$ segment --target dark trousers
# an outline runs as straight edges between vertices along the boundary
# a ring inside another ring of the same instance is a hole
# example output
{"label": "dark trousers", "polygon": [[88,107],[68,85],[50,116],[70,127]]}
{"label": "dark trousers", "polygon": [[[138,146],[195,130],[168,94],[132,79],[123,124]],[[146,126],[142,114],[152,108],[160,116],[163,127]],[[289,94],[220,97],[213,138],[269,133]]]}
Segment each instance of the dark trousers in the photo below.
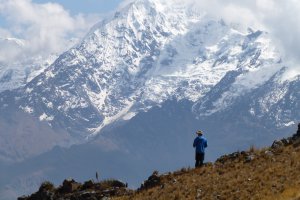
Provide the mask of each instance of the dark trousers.
{"label": "dark trousers", "polygon": [[195,162],[195,167],[201,167],[203,165],[204,157],[205,154],[203,153],[196,153],[195,157],[196,163]]}

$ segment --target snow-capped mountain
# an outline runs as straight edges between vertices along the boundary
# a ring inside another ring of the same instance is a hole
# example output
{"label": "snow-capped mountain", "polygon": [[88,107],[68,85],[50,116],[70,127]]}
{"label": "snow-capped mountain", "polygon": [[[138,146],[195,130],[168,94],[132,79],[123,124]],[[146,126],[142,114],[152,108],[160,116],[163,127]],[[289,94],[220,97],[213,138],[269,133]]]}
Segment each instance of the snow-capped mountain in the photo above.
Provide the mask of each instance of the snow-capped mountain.
{"label": "snow-capped mountain", "polygon": [[[20,108],[55,127],[63,127],[69,131],[78,139],[86,138],[96,134],[105,126],[115,121],[122,119],[128,120],[140,111],[144,111],[169,99],[188,99],[195,102],[202,97],[230,71],[236,71],[240,74],[230,90],[223,98],[231,98],[261,85],[282,67],[279,56],[267,33],[250,30],[243,32],[227,24],[221,20],[215,20],[206,15],[180,5],[173,6],[159,1],[136,1],[123,8],[120,12],[94,26],[80,44],[63,54],[42,74],[26,85],[20,101]],[[253,82],[252,77],[258,77]]]}
{"label": "snow-capped mountain", "polygon": [[[244,117],[265,119],[263,127],[267,124],[278,127],[290,127],[296,123],[298,115],[293,113],[291,108],[290,115],[280,108],[278,103],[289,107],[284,99],[286,94],[290,94],[297,99],[297,94],[290,89],[298,79],[291,81],[282,79],[284,72],[287,68],[282,61],[280,55],[272,41],[271,37],[266,32],[250,29],[244,30],[235,25],[227,24],[221,19],[215,19],[204,13],[180,4],[175,5],[159,0],[138,0],[127,5],[113,15],[95,25],[83,39],[80,43],[61,55],[45,70],[27,83],[24,87],[14,91],[2,93],[0,99],[2,113],[19,113],[10,115],[12,119],[16,115],[28,122],[34,120],[29,124],[16,121],[13,126],[6,123],[5,127],[9,127],[9,134],[4,134],[8,142],[3,143],[4,158],[11,157],[15,153],[20,160],[27,155],[34,155],[47,151],[56,145],[65,146],[85,142],[116,122],[128,121],[141,112],[146,112],[156,106],[160,106],[168,100],[189,100],[194,104],[190,110],[200,119],[212,119],[237,107],[244,112]],[[28,125],[34,130],[28,129],[32,137],[36,137],[36,129],[40,124],[47,125],[41,139],[43,141],[51,138],[43,150],[37,149],[32,152],[32,142],[22,142],[23,148],[19,150],[9,150],[16,145],[16,141],[12,135],[22,136],[22,131],[15,131],[14,127],[21,129]],[[7,115],[3,114],[3,119],[7,119]],[[232,112],[233,118],[236,113]],[[9,76],[9,72],[4,78]]]}
{"label": "snow-capped mountain", "polygon": [[[122,8],[119,12],[95,25],[79,44],[64,53],[49,67],[22,88],[11,93],[2,93],[1,103],[3,112],[11,107],[11,98],[15,99],[13,108],[19,112],[24,112],[39,121],[49,125],[49,129],[67,132],[63,138],[69,138],[58,143],[65,146],[76,143],[81,143],[101,132],[107,126],[124,120],[128,121],[138,113],[146,111],[171,99],[181,100],[185,99],[194,102],[193,112],[202,116],[208,116],[232,106],[242,96],[264,85],[267,81],[284,67],[281,61],[279,53],[266,32],[249,29],[244,31],[233,25],[227,24],[222,20],[215,20],[207,14],[196,11],[183,5],[172,5],[163,1],[155,0],[138,0]],[[249,108],[249,112],[254,113],[253,109]]]}

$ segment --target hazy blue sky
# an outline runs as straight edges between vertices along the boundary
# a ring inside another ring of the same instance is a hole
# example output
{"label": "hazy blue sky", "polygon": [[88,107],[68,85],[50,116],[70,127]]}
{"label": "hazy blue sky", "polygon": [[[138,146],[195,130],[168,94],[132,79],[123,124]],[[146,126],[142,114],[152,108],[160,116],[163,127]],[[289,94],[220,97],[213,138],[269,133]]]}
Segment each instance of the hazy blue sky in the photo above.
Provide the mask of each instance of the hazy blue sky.
{"label": "hazy blue sky", "polygon": [[[64,9],[70,13],[70,15],[76,15],[81,13],[83,14],[90,15],[94,14],[101,15],[114,10],[123,0],[26,0],[25,1],[33,3],[31,4],[36,4],[55,3],[61,5]],[[8,14],[3,14],[0,9],[0,28],[6,28],[10,26],[10,23],[7,18]],[[12,0],[0,0],[0,4],[7,4]],[[19,1],[20,6],[24,0],[20,0]],[[0,6],[1,9],[1,5]]]}
{"label": "hazy blue sky", "polygon": [[101,13],[110,11],[117,7],[122,0],[33,0],[33,2],[38,3],[43,3],[52,2],[61,4],[65,9],[70,11],[72,13],[70,14],[83,13]]}

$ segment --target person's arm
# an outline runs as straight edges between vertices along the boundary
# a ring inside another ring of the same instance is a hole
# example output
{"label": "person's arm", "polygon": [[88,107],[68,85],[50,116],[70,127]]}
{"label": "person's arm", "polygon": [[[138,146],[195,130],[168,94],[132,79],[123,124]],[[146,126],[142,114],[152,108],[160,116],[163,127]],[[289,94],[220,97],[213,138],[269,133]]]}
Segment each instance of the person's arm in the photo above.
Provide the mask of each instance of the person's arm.
{"label": "person's arm", "polygon": [[204,146],[205,148],[209,145],[207,145],[207,140],[205,140]]}
{"label": "person's arm", "polygon": [[196,138],[193,143],[193,147],[196,147],[197,143],[197,138]]}

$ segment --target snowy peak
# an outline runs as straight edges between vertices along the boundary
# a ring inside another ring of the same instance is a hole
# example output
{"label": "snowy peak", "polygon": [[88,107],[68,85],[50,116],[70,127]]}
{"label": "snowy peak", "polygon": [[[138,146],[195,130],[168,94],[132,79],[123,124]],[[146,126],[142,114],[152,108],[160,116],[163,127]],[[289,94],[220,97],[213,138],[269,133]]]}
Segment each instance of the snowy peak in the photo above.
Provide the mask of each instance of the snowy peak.
{"label": "snowy peak", "polygon": [[[192,11],[183,5],[171,5],[165,1],[148,1],[135,1],[126,6],[113,16],[95,25],[82,41],[81,43],[63,54],[48,69],[24,87],[25,95],[21,102],[20,108],[33,114],[39,119],[48,123],[54,127],[63,127],[71,131],[76,138],[85,138],[98,133],[106,126],[120,120],[129,120],[139,112],[148,110],[154,106],[159,105],[169,99],[186,99],[196,102],[208,94],[229,72],[239,72],[225,91],[219,94],[220,98],[212,100],[214,104],[208,113],[225,107],[233,102],[232,94],[237,96],[262,84],[280,68],[272,67],[280,58],[267,34],[259,31],[242,32],[227,24],[222,20],[215,20],[197,11]],[[253,84],[249,82],[252,78],[266,72]]]}
{"label": "snowy peak", "polygon": [[[188,106],[184,107],[190,118],[197,117],[204,124],[218,120],[222,120],[221,130],[235,119],[234,124],[238,126],[236,133],[243,129],[251,130],[251,125],[247,124],[256,119],[262,128],[267,124],[276,127],[275,123],[288,128],[300,118],[296,112],[299,96],[295,91],[299,90],[299,80],[280,83],[283,67],[280,55],[268,34],[258,30],[249,30],[243,31],[225,23],[222,19],[215,20],[204,14],[190,13],[183,5],[158,7],[152,3],[148,5],[138,1],[141,5],[131,4],[118,12],[114,16],[95,25],[80,43],[61,55],[48,67],[41,73],[30,81],[24,88],[11,92],[1,93],[0,102],[0,113],[10,113],[12,109],[31,117],[38,123],[45,125],[53,131],[47,131],[43,137],[47,140],[51,139],[61,146],[67,146],[84,142],[100,133],[105,134],[106,130],[112,130],[117,125],[124,124],[131,125],[125,121],[134,121],[140,117],[135,115],[142,113],[148,120],[148,115],[154,107],[162,107],[162,111],[169,112],[168,108],[163,107],[170,101],[178,103],[189,101]],[[12,154],[18,154],[23,150],[21,146],[18,150],[8,150]],[[30,141],[24,140],[25,148],[30,148]],[[288,105],[293,105],[296,109],[291,109]],[[13,144],[14,136],[9,136]],[[58,133],[53,138],[52,132]],[[12,128],[11,133],[17,132]],[[165,134],[157,131],[158,135]],[[211,131],[215,130],[212,124]],[[52,142],[47,148],[51,148]]]}
{"label": "snowy peak", "polygon": [[10,61],[20,54],[25,45],[25,41],[20,39],[14,38],[0,38],[0,64],[4,65],[9,61]]}
{"label": "snowy peak", "polygon": [[0,38],[1,45],[2,44],[4,43],[14,45],[21,47],[25,46],[25,40],[14,38]]}
{"label": "snowy peak", "polygon": [[1,86],[0,88],[0,92],[2,92],[6,90],[12,90],[17,89],[23,87],[28,83],[34,78],[44,71],[44,70],[52,64],[57,57],[58,56],[53,54],[46,57],[41,57],[29,58],[28,60],[24,60],[20,62],[17,62],[8,64],[6,63],[0,64],[0,82]]}

